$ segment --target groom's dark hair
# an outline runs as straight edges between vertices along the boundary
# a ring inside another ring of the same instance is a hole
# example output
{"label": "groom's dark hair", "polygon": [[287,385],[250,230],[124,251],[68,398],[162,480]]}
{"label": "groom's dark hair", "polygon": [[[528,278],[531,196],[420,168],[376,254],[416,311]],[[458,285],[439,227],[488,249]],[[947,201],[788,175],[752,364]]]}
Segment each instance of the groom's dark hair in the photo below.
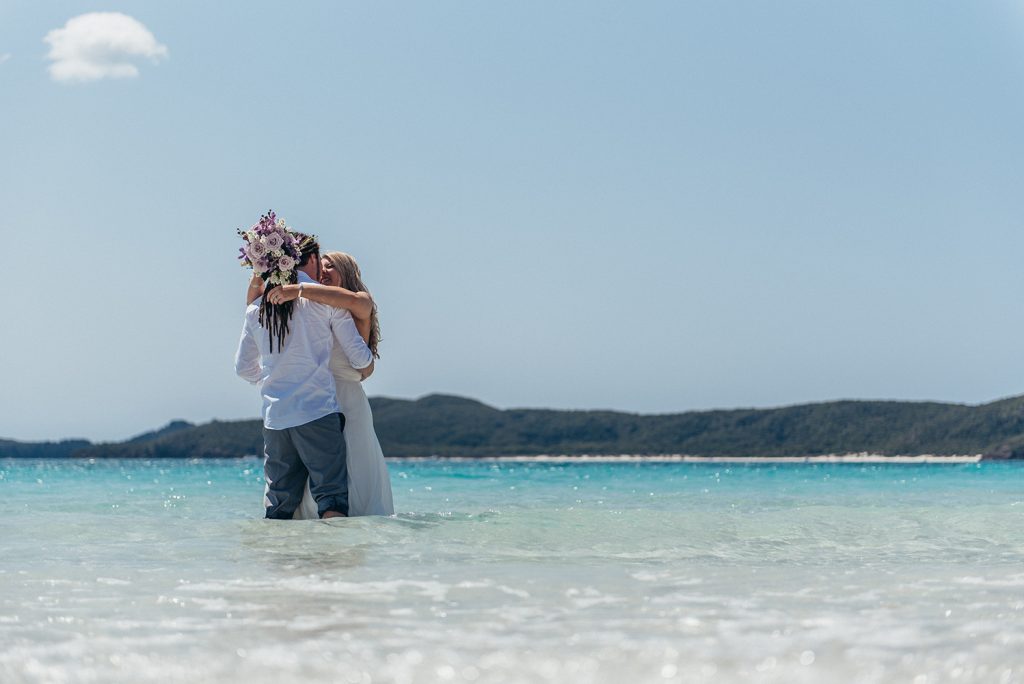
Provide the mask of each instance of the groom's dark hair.
{"label": "groom's dark hair", "polygon": [[298,263],[299,267],[303,267],[307,265],[311,257],[315,254],[319,254],[320,250],[320,246],[316,237],[300,233],[296,233],[299,243],[299,249],[300,257]]}
{"label": "groom's dark hair", "polygon": [[[261,302],[259,314],[259,321],[260,325],[267,328],[270,335],[270,353],[274,352],[274,341],[276,337],[279,352],[289,331],[289,324],[294,308],[294,302],[290,301],[279,304],[268,303],[267,294],[278,285],[268,283],[265,288]],[[305,267],[314,254],[319,254],[320,248],[317,238],[311,235],[295,232],[295,236],[298,240],[299,256],[298,267]],[[297,280],[297,271],[293,271],[290,282],[294,284]]]}

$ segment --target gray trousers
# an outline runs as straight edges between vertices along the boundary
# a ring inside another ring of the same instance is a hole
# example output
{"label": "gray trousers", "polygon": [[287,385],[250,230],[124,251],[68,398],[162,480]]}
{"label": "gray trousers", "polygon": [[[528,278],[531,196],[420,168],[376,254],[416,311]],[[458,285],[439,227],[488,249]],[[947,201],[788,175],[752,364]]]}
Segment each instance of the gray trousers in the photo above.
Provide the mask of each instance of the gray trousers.
{"label": "gray trousers", "polygon": [[263,429],[265,448],[264,470],[267,484],[266,505],[266,518],[291,519],[301,502],[308,476],[312,496],[316,502],[320,518],[328,511],[336,511],[348,515],[348,490],[347,453],[343,432],[345,420],[341,413],[334,413],[296,427],[279,430]]}

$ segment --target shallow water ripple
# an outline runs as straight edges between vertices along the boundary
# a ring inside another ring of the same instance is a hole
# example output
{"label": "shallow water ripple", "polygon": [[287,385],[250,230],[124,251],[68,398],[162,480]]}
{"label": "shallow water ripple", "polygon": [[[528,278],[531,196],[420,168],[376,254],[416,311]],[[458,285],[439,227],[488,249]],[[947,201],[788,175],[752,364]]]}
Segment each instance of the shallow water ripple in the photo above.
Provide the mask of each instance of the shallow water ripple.
{"label": "shallow water ripple", "polygon": [[926,466],[787,465],[728,467],[701,465],[392,463],[397,517],[274,523],[258,519],[261,485],[259,463],[247,460],[211,462],[0,462],[0,489],[10,507],[0,531],[0,682],[274,682],[298,680],[350,682],[931,682],[1015,682],[1024,680],[1024,471],[1012,465]]}

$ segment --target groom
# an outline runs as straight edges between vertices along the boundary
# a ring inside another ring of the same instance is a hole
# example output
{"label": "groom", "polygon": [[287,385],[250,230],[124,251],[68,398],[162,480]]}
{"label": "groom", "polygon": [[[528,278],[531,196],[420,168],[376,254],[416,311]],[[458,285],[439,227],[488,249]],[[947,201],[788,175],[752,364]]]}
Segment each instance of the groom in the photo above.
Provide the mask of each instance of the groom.
{"label": "groom", "polygon": [[[348,516],[348,484],[343,416],[339,410],[333,377],[328,366],[332,347],[336,339],[356,369],[368,366],[373,357],[346,311],[303,299],[301,285],[318,282],[321,271],[319,245],[313,236],[300,235],[300,255],[297,276],[301,294],[290,306],[265,304],[259,299],[248,306],[235,363],[237,375],[257,385],[262,393],[267,492],[265,502],[267,518],[290,519],[301,502],[307,478],[321,518]],[[270,330],[263,326],[275,316],[284,319],[286,333],[284,339],[273,346]],[[275,305],[285,307],[274,312]]]}

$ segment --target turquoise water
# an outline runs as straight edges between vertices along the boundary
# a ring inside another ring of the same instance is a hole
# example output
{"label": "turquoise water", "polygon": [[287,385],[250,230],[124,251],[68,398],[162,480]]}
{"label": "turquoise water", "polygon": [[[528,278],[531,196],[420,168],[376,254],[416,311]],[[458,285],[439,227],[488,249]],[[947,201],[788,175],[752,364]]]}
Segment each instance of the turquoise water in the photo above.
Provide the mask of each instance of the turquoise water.
{"label": "turquoise water", "polygon": [[588,464],[391,462],[397,516],[328,521],[261,521],[262,467],[256,460],[132,462],[0,461],[0,678],[1,682],[435,682],[1024,682],[1024,469],[1011,464],[929,465],[822,465]]}

